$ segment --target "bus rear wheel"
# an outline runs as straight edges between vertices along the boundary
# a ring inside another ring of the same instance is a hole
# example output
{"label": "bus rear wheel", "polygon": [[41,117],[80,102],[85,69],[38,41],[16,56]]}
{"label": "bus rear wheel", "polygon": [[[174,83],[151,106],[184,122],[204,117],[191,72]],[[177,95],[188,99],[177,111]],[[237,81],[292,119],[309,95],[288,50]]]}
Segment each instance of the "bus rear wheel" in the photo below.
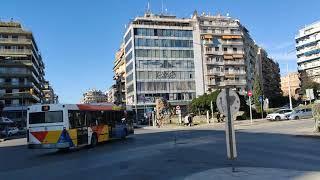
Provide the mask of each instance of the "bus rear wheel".
{"label": "bus rear wheel", "polygon": [[97,136],[96,134],[93,134],[91,138],[91,142],[90,147],[95,147],[97,144],[98,143]]}

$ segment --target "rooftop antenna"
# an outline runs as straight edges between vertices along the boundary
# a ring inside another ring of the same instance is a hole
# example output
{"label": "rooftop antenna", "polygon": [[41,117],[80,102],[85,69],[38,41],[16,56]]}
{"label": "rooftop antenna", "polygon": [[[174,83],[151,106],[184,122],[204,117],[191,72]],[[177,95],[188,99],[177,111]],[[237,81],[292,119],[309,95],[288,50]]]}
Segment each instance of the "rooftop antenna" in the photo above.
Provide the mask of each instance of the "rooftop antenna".
{"label": "rooftop antenna", "polygon": [[161,0],[161,14],[165,13],[163,11],[164,7],[163,0]]}
{"label": "rooftop antenna", "polygon": [[148,1],[147,6],[147,13],[150,13],[150,1]]}

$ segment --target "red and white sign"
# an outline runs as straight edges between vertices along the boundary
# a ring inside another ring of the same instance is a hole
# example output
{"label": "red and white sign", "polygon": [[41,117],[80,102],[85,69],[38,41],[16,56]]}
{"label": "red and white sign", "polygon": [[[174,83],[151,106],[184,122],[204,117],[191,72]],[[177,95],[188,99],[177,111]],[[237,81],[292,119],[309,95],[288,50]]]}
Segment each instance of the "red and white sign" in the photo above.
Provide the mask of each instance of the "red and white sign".
{"label": "red and white sign", "polygon": [[252,96],[252,91],[248,91],[247,95],[248,93],[248,96]]}
{"label": "red and white sign", "polygon": [[176,110],[180,110],[180,106],[176,106]]}

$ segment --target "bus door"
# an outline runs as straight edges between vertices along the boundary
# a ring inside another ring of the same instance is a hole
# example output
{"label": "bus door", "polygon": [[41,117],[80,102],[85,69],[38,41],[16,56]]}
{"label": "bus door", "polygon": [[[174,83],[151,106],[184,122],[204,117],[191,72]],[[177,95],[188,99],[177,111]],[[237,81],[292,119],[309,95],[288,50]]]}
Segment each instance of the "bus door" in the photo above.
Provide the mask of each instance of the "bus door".
{"label": "bus door", "polygon": [[113,121],[114,127],[112,129],[112,136],[115,138],[120,138],[125,136],[125,130],[126,126],[125,122],[122,121],[123,116],[123,112],[118,112],[114,111],[112,112],[113,114]]}
{"label": "bus door", "polygon": [[84,145],[88,144],[88,129],[86,120],[86,116],[85,112],[73,111],[69,111],[69,115],[70,129],[76,129],[77,139],[77,145]]}

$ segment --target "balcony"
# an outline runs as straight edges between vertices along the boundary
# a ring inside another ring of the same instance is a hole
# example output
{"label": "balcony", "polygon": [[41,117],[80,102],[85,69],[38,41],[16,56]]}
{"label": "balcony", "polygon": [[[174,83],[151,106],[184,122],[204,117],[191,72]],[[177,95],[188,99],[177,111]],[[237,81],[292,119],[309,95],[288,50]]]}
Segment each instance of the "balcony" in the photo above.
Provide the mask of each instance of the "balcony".
{"label": "balcony", "polygon": [[209,65],[224,65],[224,62],[222,61],[217,61],[219,62],[215,61],[206,61],[206,64]]}
{"label": "balcony", "polygon": [[5,82],[1,82],[0,85],[1,88],[24,88],[33,87],[35,86],[34,83],[30,82],[26,83],[14,83],[10,82],[12,83]]}
{"label": "balcony", "polygon": [[28,99],[33,99],[37,101],[37,102],[41,102],[39,101],[41,100],[37,95],[31,94],[28,92],[19,92],[15,93],[10,93],[0,94],[0,99],[23,99],[21,98]]}
{"label": "balcony", "polygon": [[224,86],[242,86],[246,85],[246,80],[227,80],[223,81]]}
{"label": "balcony", "polygon": [[224,72],[220,71],[212,70],[208,70],[207,75],[210,76],[214,75],[217,76],[224,76]]}
{"label": "balcony", "polygon": [[226,65],[245,65],[245,61],[243,60],[225,60],[224,63]]}
{"label": "balcony", "polygon": [[223,53],[224,52],[220,51],[208,50],[210,51],[204,50],[205,55],[206,54],[219,55],[223,55]]}
{"label": "balcony", "polygon": [[296,62],[300,63],[306,61],[312,60],[313,59],[320,58],[320,53],[318,54],[314,54],[310,56],[305,56],[298,58],[298,61]]}
{"label": "balcony", "polygon": [[225,41],[224,40],[223,45],[243,45],[243,41]]}
{"label": "balcony", "polygon": [[0,54],[3,55],[31,55],[32,53],[33,52],[29,49],[0,49]]}
{"label": "balcony", "polygon": [[30,44],[32,43],[31,39],[21,39],[5,38],[0,38],[0,43],[3,44]]}
{"label": "balcony", "polygon": [[246,72],[244,71],[239,70],[241,71],[231,70],[229,71],[225,71],[225,74],[226,76],[231,75],[246,75]]}
{"label": "balcony", "polygon": [[300,50],[296,52],[297,55],[301,55],[302,54],[306,55],[310,54],[314,53],[313,54],[318,52],[319,54],[320,48],[320,44],[306,48]]}

